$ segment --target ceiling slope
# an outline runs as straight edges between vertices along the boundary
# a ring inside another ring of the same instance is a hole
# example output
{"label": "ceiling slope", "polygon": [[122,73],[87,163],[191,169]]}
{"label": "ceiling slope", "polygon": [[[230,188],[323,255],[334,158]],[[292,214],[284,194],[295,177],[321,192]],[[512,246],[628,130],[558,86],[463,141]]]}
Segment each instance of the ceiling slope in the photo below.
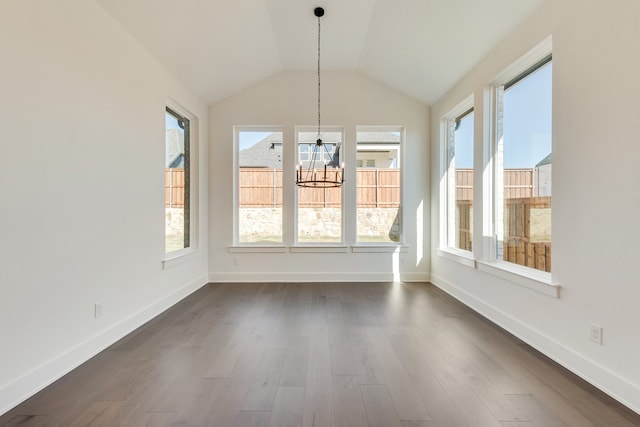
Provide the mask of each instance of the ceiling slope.
{"label": "ceiling slope", "polygon": [[207,103],[212,104],[252,84],[280,71],[316,69],[317,20],[312,11],[317,6],[325,7],[326,13],[322,20],[322,69],[360,71],[426,104],[434,103],[503,38],[539,6],[543,0],[256,0],[231,1],[210,0],[95,0],[164,65]]}

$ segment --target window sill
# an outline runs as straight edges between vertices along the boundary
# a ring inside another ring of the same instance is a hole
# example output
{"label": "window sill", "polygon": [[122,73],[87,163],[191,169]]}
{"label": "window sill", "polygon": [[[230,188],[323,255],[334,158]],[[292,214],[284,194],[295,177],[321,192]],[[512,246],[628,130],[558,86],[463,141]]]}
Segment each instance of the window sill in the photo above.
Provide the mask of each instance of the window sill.
{"label": "window sill", "polygon": [[404,253],[408,252],[409,247],[405,245],[391,244],[360,244],[351,246],[352,253]]}
{"label": "window sill", "polygon": [[546,272],[537,271],[537,270],[502,261],[488,262],[477,261],[477,266],[478,270],[509,281],[533,290],[555,298],[560,298],[560,286],[551,283],[551,274]]}
{"label": "window sill", "polygon": [[317,245],[313,246],[309,245],[307,246],[292,246],[289,250],[293,253],[347,253],[349,248],[346,246],[341,246]]}
{"label": "window sill", "polygon": [[166,253],[166,258],[162,262],[163,271],[180,264],[199,258],[201,252],[196,250],[190,249],[185,249],[167,254]]}
{"label": "window sill", "polygon": [[287,246],[279,245],[247,245],[245,246],[233,246],[227,248],[230,253],[284,253],[288,250]]}
{"label": "window sill", "polygon": [[437,251],[438,256],[448,260],[453,261],[471,268],[476,268],[476,261],[473,257],[473,255],[471,252],[458,249],[450,248],[438,248]]}

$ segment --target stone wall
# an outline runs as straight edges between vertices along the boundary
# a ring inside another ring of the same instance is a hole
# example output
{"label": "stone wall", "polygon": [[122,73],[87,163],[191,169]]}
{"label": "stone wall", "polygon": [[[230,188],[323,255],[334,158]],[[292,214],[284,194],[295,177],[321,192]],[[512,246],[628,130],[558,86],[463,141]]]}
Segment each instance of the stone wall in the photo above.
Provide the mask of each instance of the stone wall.
{"label": "stone wall", "polygon": [[[399,221],[399,208],[361,208],[357,210],[358,241],[384,242],[399,241],[400,228]],[[241,242],[251,242],[264,241],[267,236],[282,236],[282,210],[271,208],[242,208],[239,213],[240,217],[240,226],[239,233]],[[300,240],[306,241],[335,240],[340,240],[342,219],[341,208],[300,208],[298,212],[300,222],[306,224],[305,228],[301,232]]]}

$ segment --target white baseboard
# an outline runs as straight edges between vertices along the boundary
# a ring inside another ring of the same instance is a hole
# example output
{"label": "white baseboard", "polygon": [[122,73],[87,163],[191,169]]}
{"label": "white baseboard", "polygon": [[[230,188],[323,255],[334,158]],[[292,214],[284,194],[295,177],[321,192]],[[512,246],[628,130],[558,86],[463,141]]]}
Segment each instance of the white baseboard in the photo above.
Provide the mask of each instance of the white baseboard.
{"label": "white baseboard", "polygon": [[[232,272],[230,273],[213,273],[209,274],[209,282],[214,283],[292,283],[315,282],[392,282],[396,279],[393,273],[368,273],[364,272],[354,273],[330,273],[325,272],[317,273],[262,273]],[[409,282],[428,282],[430,278],[429,273],[401,273],[398,281]]]}
{"label": "white baseboard", "polygon": [[539,331],[534,329],[508,314],[436,275],[431,275],[431,282],[438,287],[529,345],[629,408],[640,415],[640,387],[615,373],[606,367],[598,364]]}
{"label": "white baseboard", "polygon": [[128,334],[163,312],[206,284],[206,277],[203,276],[162,298],[114,325],[68,350],[51,360],[34,369],[13,382],[0,387],[0,416],[74,369]]}

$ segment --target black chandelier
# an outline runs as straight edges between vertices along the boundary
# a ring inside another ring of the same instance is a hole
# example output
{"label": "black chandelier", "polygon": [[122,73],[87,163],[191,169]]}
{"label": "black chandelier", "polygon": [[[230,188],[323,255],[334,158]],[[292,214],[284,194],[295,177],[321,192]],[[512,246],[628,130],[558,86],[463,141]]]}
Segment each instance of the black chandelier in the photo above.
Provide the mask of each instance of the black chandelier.
{"label": "black chandelier", "polygon": [[340,145],[335,143],[335,150],[331,152],[328,145],[323,142],[321,131],[321,91],[320,58],[320,19],[324,14],[324,10],[321,6],[314,9],[314,14],[318,19],[317,69],[317,135],[315,145],[311,146],[310,159],[304,162],[300,161],[296,171],[296,184],[301,187],[318,188],[323,188],[340,187],[344,182],[344,163],[340,163]]}

